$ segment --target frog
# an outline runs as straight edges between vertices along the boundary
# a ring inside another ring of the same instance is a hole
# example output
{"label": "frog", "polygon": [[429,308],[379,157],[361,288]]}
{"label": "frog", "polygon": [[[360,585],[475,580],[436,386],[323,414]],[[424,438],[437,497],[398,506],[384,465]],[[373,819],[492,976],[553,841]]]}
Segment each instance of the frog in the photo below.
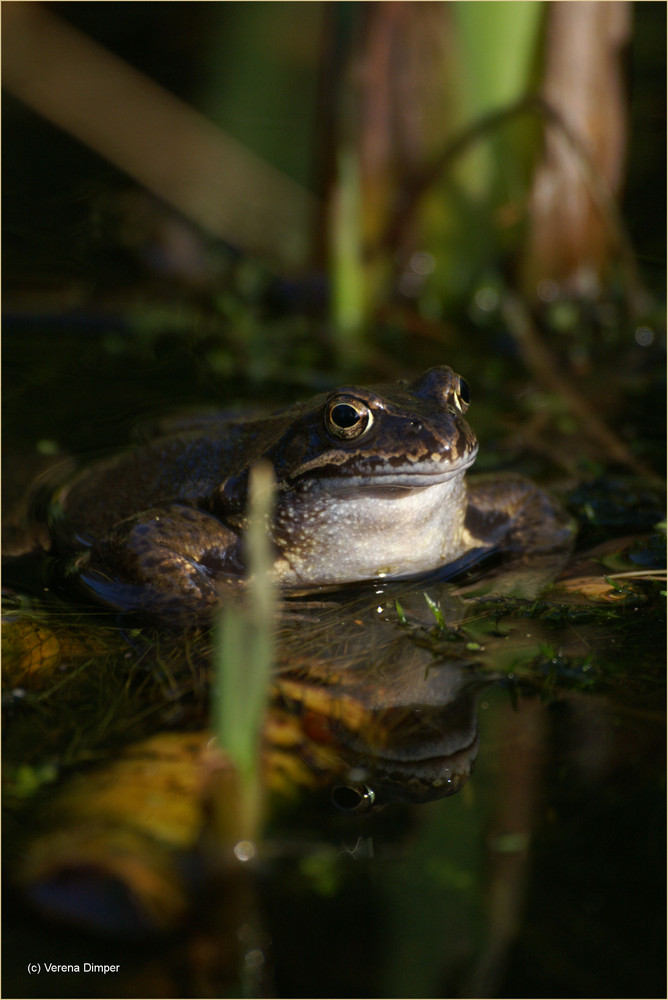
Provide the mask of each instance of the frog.
{"label": "frog", "polygon": [[275,480],[274,508],[268,531],[272,556],[271,575],[282,590],[295,593],[371,581],[403,579],[436,572],[448,575],[494,551],[537,552],[562,544],[569,530],[558,504],[531,481],[512,474],[467,477],[478,453],[478,440],[466,417],[472,397],[467,382],[447,365],[437,365],[415,379],[367,386],[345,385],[267,415],[233,418],[215,415],[189,420],[165,433],[80,469],[55,490],[49,508],[49,531],[54,552],[71,555],[80,585],[97,601],[123,611],[145,611],[169,618],[206,613],[221,603],[228,588],[242,586],[248,577],[245,542],[250,474],[259,463],[269,464]]}

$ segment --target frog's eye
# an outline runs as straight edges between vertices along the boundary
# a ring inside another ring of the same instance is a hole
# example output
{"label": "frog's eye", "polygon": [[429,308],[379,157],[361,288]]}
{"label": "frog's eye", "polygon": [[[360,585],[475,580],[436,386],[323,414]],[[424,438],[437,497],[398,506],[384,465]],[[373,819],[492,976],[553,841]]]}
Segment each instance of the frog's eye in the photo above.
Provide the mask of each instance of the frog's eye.
{"label": "frog's eye", "polygon": [[337,786],[331,790],[331,800],[338,809],[344,812],[355,813],[365,812],[371,809],[374,803],[375,798],[375,794],[373,790],[367,786],[350,785],[346,786]]}
{"label": "frog's eye", "polygon": [[470,389],[466,381],[459,376],[457,376],[458,383],[453,393],[454,402],[457,409],[464,414],[468,408],[471,401],[471,396]]}
{"label": "frog's eye", "polygon": [[353,397],[336,397],[328,403],[325,412],[325,423],[328,431],[337,437],[346,440],[356,439],[363,434],[371,427],[373,420],[372,410],[362,401]]}

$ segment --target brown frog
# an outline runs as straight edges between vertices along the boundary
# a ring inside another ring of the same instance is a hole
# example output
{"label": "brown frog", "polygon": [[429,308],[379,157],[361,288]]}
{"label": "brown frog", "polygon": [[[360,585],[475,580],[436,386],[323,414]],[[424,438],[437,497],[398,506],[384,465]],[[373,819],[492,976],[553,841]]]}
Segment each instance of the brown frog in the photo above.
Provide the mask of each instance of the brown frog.
{"label": "brown frog", "polygon": [[260,419],[236,420],[208,418],[81,471],[58,491],[51,506],[50,527],[56,550],[84,553],[77,559],[81,581],[98,599],[115,607],[169,614],[177,609],[199,611],[219,602],[222,584],[239,582],[245,574],[244,549],[249,471],[260,459],[271,463],[277,484],[273,522],[270,529],[276,580],[285,588],[311,588],[367,580],[402,578],[445,568],[454,569],[494,549],[544,550],[564,541],[569,529],[557,505],[533,484],[516,476],[464,478],[478,451],[476,436],[464,417],[470,401],[468,384],[447,366],[437,366],[410,383],[383,384],[370,387],[346,386]]}

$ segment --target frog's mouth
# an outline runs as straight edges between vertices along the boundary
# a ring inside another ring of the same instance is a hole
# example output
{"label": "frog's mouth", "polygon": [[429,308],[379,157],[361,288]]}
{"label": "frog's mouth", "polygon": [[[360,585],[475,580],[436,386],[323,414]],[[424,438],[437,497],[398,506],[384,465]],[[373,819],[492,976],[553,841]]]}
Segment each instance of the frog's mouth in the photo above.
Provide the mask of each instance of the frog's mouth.
{"label": "frog's mouth", "polygon": [[395,756],[368,758],[368,774],[364,774],[364,764],[357,761],[356,771],[361,771],[365,780],[364,793],[355,800],[354,793],[363,790],[354,784],[334,786],[332,797],[335,805],[344,812],[363,812],[371,805],[382,806],[394,801],[422,803],[456,794],[470,778],[479,747],[479,734],[477,724],[470,740],[453,753],[419,757],[403,760]]}
{"label": "frog's mouth", "polygon": [[340,495],[350,493],[363,493],[368,496],[401,496],[443,485],[463,475],[476,461],[478,446],[464,458],[445,462],[431,461],[398,467],[385,463],[375,463],[373,467],[367,469],[358,465],[355,469],[347,470],[344,465],[337,467],[337,476],[329,476],[324,468],[320,479],[321,485],[329,491]]}

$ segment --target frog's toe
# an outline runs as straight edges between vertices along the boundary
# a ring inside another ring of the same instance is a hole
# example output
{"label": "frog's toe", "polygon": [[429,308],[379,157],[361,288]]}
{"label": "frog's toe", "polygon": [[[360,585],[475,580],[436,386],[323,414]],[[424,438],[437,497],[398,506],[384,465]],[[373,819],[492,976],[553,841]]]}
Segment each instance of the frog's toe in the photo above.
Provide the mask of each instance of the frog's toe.
{"label": "frog's toe", "polygon": [[101,570],[92,565],[80,574],[80,583],[84,590],[98,602],[121,611],[138,612],[182,625],[184,618],[195,620],[206,615],[220,600],[219,589],[214,580],[203,574],[189,579],[190,586],[183,586],[179,589],[156,586],[153,581],[138,584],[130,583],[110,575],[107,570]]}

